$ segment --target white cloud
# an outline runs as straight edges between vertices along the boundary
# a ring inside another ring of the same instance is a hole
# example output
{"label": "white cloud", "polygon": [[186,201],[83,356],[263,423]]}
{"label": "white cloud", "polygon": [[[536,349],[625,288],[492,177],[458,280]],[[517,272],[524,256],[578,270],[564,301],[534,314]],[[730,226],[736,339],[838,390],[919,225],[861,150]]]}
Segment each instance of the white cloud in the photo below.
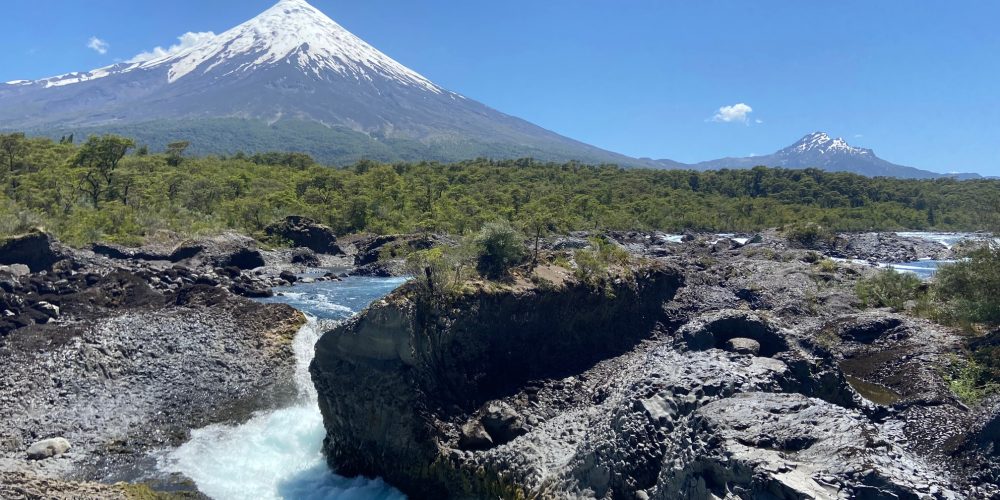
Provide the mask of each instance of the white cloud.
{"label": "white cloud", "polygon": [[188,32],[178,37],[179,43],[172,45],[168,48],[158,46],[148,51],[143,52],[131,58],[128,62],[142,62],[166,56],[175,54],[181,51],[198,45],[203,42],[217,36],[212,32]]}
{"label": "white cloud", "polygon": [[88,42],[87,47],[97,52],[102,55],[106,54],[111,45],[107,42],[93,35]]}
{"label": "white cloud", "polygon": [[764,122],[764,121],[760,119],[756,119],[755,122],[755,123],[759,124],[763,124]]}
{"label": "white cloud", "polygon": [[753,108],[743,102],[729,106],[722,106],[710,121],[730,123],[733,122],[745,123],[749,123],[749,114],[753,112]]}

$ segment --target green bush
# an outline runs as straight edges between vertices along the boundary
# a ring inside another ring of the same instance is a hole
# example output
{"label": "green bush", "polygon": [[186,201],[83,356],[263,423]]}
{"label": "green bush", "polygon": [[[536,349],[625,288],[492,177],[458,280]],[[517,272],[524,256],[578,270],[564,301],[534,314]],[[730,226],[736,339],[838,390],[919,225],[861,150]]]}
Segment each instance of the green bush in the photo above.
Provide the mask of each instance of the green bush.
{"label": "green bush", "polygon": [[822,244],[834,240],[834,234],[825,228],[815,223],[806,223],[802,224],[796,224],[785,228],[784,233],[789,240],[805,248],[814,248]]}
{"label": "green bush", "polygon": [[501,278],[509,274],[510,269],[524,262],[528,252],[521,234],[507,221],[501,220],[484,224],[474,241],[478,252],[477,263],[477,268],[482,276],[492,279]]}
{"label": "green bush", "polygon": [[575,275],[580,281],[596,285],[605,277],[610,266],[618,266],[626,269],[631,260],[630,254],[618,245],[603,238],[593,238],[591,242],[591,249],[575,251],[574,259],[576,263]]}
{"label": "green bush", "polygon": [[859,281],[856,287],[856,292],[864,307],[888,307],[896,311],[902,311],[908,301],[919,299],[926,291],[923,283],[916,275],[909,273],[903,273],[890,269],[883,269],[872,277]]}
{"label": "green bush", "polygon": [[974,357],[967,360],[962,360],[955,356],[948,368],[945,378],[949,383],[951,390],[961,399],[968,404],[976,404],[986,396],[996,393],[1000,388],[1000,378],[996,366],[990,366],[982,363]]}
{"label": "green bush", "polygon": [[821,272],[828,273],[835,273],[838,269],[838,265],[836,261],[829,259],[823,259],[815,263]]}
{"label": "green bush", "polygon": [[1000,243],[991,245],[973,252],[968,260],[942,266],[936,275],[936,294],[956,320],[967,323],[984,323],[992,325],[1000,325]]}

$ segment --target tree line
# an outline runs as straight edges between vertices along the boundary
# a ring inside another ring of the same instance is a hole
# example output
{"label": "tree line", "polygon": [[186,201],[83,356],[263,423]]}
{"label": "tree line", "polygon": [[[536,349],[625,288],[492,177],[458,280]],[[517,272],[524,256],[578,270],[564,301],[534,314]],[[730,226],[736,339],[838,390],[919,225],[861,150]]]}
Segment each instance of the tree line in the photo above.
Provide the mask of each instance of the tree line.
{"label": "tree line", "polygon": [[366,232],[383,233],[432,231],[460,234],[478,230],[486,222],[502,219],[515,223],[532,236],[554,231],[609,229],[656,229],[666,231],[751,231],[793,223],[812,222],[833,230],[1000,230],[1000,180],[914,180],[875,178],[810,169],[794,170],[763,168],[711,171],[626,169],[608,165],[479,159],[447,164],[420,162],[387,164],[365,160],[340,168],[322,166],[306,154],[281,152],[224,156],[187,157],[187,142],[174,142],[157,155],[128,138],[111,135],[91,137],[77,145],[71,136],[58,141],[0,133],[0,233],[13,233],[40,225],[78,246],[99,240],[138,244],[161,229],[188,235],[234,229],[258,235],[268,223],[287,215],[305,215],[329,225],[340,233]]}

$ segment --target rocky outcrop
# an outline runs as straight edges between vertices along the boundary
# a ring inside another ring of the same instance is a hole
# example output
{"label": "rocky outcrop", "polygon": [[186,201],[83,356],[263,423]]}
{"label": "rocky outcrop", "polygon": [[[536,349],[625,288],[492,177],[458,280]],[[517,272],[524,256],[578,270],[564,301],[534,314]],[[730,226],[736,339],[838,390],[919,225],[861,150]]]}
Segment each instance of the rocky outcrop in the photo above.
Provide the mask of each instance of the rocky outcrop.
{"label": "rocky outcrop", "polygon": [[918,238],[906,238],[893,233],[845,233],[838,236],[825,253],[835,257],[881,262],[898,263],[915,261],[921,259],[949,259],[952,255],[950,249],[941,243]]}
{"label": "rocky outcrop", "polygon": [[32,232],[27,234],[8,238],[0,242],[0,264],[10,265],[15,264],[25,265],[33,272],[38,272],[50,269],[57,262],[64,258],[63,252],[55,243],[47,233],[39,232]]}
{"label": "rocky outcrop", "polygon": [[218,268],[234,267],[243,270],[254,269],[265,265],[264,257],[257,247],[256,241],[248,237],[233,233],[228,233],[218,236],[185,242],[176,247],[171,254],[169,260],[173,262],[186,262],[192,265],[206,265]]}
{"label": "rocky outcrop", "polygon": [[[396,274],[391,270],[396,267],[392,261],[404,258],[408,254],[414,251],[425,250],[443,244],[450,243],[447,239],[434,235],[378,235],[359,239],[353,243],[354,249],[354,265],[358,270],[358,274],[378,276]],[[385,272],[372,271],[372,269],[384,269]]]}
{"label": "rocky outcrop", "polygon": [[[856,498],[899,498],[940,497],[948,493],[947,485],[933,484],[941,480],[939,475],[926,469],[918,457],[891,442],[891,438],[861,415],[835,405],[798,394],[748,392],[711,402],[698,410],[696,418],[713,441],[706,441],[700,448],[702,462],[714,463],[715,467],[700,471],[700,481],[685,477],[688,488],[671,492],[692,497],[706,497],[711,494],[721,498],[731,495],[746,498],[838,498],[847,493]],[[753,471],[765,471],[768,479],[755,478]]]}
{"label": "rocky outcrop", "polygon": [[[459,429],[468,417],[490,401],[516,391],[529,381],[576,374],[608,353],[626,352],[652,333],[659,318],[659,308],[683,283],[678,271],[668,268],[647,269],[637,281],[621,280],[608,292],[577,283],[560,290],[525,289],[511,290],[483,289],[442,305],[426,302],[412,289],[397,292],[358,318],[321,337],[312,369],[328,431],[325,447],[332,466],[347,474],[383,475],[392,483],[418,496],[431,497],[448,492],[456,495],[457,470],[447,466],[447,447],[459,448]],[[482,411],[477,418],[483,429],[467,431],[466,446],[505,443],[520,433],[517,417],[497,404]],[[450,421],[457,424],[442,434]]]}
{"label": "rocky outcrop", "polygon": [[395,294],[320,339],[312,368],[327,431],[325,449],[331,465],[342,473],[382,476],[415,498],[987,498],[1000,492],[990,460],[996,424],[988,402],[971,409],[959,402],[941,376],[961,338],[951,329],[883,311],[858,312],[852,286],[865,272],[848,264],[822,267],[803,250],[770,244],[769,234],[744,246],[695,241],[661,253],[657,241],[623,234],[625,247],[667,264],[670,286],[656,287],[660,274],[640,275],[635,286],[622,279],[606,296],[568,281],[542,289],[520,282],[503,286],[474,285],[459,298],[428,302],[412,291]]}
{"label": "rocky outcrop", "polygon": [[290,242],[293,246],[307,248],[315,252],[323,254],[339,255],[344,253],[338,245],[336,236],[331,228],[308,218],[296,216],[289,216],[266,227],[265,231],[269,236]]}

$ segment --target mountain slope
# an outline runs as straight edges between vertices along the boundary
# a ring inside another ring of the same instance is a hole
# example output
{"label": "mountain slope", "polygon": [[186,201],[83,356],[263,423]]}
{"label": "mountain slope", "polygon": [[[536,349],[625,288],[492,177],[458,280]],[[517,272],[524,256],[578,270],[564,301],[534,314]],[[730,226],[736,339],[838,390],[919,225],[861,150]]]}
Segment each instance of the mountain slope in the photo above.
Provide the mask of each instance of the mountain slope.
{"label": "mountain slope", "polygon": [[[366,134],[371,145],[388,139],[412,142],[440,152],[441,159],[465,159],[469,155],[538,156],[543,159],[618,163],[628,165],[651,164],[574,141],[444,89],[397,62],[354,35],[303,0],[283,0],[254,19],[181,52],[149,60],[126,62],[84,73],[75,73],[34,81],[18,81],[0,85],[0,122],[4,128],[43,131],[89,131],[132,129],[156,137],[151,131],[182,132],[201,120],[239,119],[252,128],[283,122],[304,122],[293,127],[340,129]],[[196,148],[211,149],[212,144],[199,144],[199,137],[188,137]],[[247,144],[242,149],[252,150],[255,144]]]}
{"label": "mountain slope", "polygon": [[739,158],[726,158],[697,163],[690,166],[698,170],[743,169],[761,165],[772,167],[793,168],[815,168],[835,172],[849,172],[872,177],[878,176],[923,179],[947,177],[969,178],[980,177],[975,174],[963,174],[947,175],[895,164],[879,158],[871,149],[853,147],[841,138],[833,138],[822,132],[815,132],[804,137],[794,144],[770,155]]}

